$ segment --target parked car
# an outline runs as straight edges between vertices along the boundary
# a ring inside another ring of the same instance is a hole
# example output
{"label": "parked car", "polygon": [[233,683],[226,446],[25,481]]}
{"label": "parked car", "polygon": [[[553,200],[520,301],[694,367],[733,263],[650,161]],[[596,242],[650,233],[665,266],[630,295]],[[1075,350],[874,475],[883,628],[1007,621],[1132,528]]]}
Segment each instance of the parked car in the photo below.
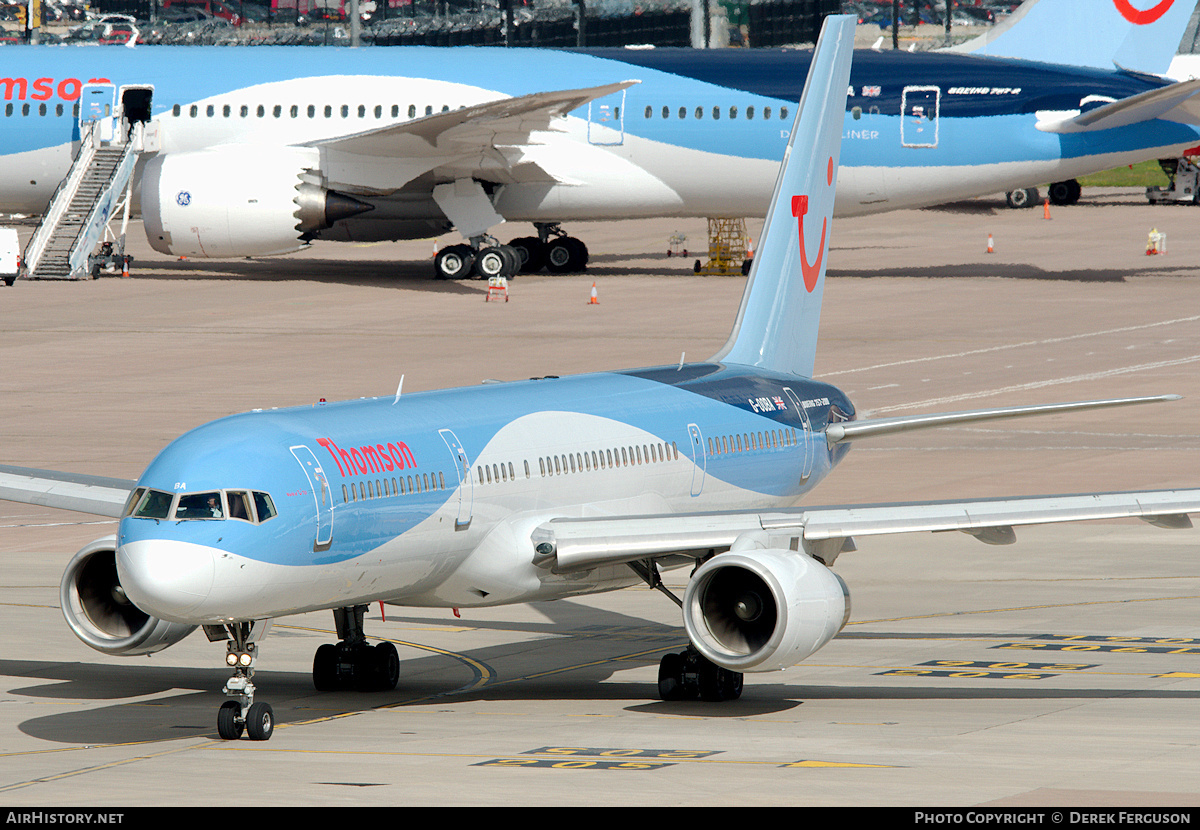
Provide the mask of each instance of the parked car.
{"label": "parked car", "polygon": [[170,20],[179,20],[168,16],[167,12],[172,9],[179,11],[199,11],[211,18],[217,18],[225,20],[235,26],[241,25],[242,21],[241,16],[235,8],[219,0],[162,0],[160,16]]}

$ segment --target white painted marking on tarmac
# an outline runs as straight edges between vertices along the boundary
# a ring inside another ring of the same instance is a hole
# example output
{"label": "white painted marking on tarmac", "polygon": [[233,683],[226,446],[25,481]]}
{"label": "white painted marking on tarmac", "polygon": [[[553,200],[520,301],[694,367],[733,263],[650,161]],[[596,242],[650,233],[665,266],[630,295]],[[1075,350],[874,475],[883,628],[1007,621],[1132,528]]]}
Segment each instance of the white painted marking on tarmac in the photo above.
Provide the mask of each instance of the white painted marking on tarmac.
{"label": "white painted marking on tarmac", "polygon": [[874,417],[884,413],[931,407],[938,407],[957,402],[1065,384],[1095,380],[1164,368],[1183,365],[1200,361],[1200,354],[1188,357],[1111,369],[1104,371],[1037,381],[975,392],[930,399],[922,401],[879,408],[870,410],[870,416]]}
{"label": "white painted marking on tarmac", "polygon": [[957,358],[1027,347],[1067,342],[1085,338],[1103,336],[1179,324],[1200,321],[1200,315],[1132,326],[1083,333],[1061,337],[1027,341],[979,349],[878,364],[868,366],[822,373],[823,377],[839,375],[885,368]]}

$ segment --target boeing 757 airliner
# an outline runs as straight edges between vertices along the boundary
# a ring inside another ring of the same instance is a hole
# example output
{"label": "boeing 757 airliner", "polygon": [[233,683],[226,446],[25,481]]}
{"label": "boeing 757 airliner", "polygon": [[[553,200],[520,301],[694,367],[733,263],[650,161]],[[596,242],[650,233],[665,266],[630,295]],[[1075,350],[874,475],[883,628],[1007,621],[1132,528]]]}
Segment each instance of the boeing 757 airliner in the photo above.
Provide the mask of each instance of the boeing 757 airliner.
{"label": "boeing 757 airliner", "polygon": [[392,690],[401,675],[397,651],[391,643],[368,645],[362,618],[368,603],[429,607],[483,606],[562,598],[646,583],[661,588],[661,568],[694,568],[680,604],[690,646],[661,660],[657,692],[665,699],[731,700],[741,695],[744,673],[785,668],[816,652],[842,629],[850,613],[849,589],[832,567],[855,535],[956,529],[993,543],[1011,543],[1015,525],[1133,516],[1164,526],[1189,526],[1187,513],[1200,511],[1200,489],[973,501],[806,508],[793,506],[831,472],[853,443],[911,429],[1152,401],[1170,397],[1110,400],[863,420],[845,393],[812,377],[830,237],[855,21],[840,15],[825,22],[771,201],[761,244],[728,343],[707,362],[505,383],[236,415],[193,429],[165,447],[135,483],[0,467],[0,498],[121,517],[117,533],[86,546],[70,562],[61,584],[61,606],[70,627],[85,643],[110,655],[142,655],[165,649],[202,625],[210,639],[224,639],[231,676],[216,721],[222,738],[270,738],[275,713],[255,695],[254,668],[271,618],[332,608],[340,641],[317,649],[312,670],[317,689]]}
{"label": "boeing 757 airliner", "polygon": [[[41,213],[66,174],[87,125],[98,123],[115,144],[130,140],[140,153],[133,191],[151,246],[165,253],[195,257],[253,257],[297,251],[313,240],[369,241],[424,238],[455,229],[468,241],[439,251],[434,275],[450,278],[528,270],[578,271],[588,262],[587,247],[562,227],[572,221],[660,216],[754,216],[761,210],[777,174],[811,52],[804,50],[378,48],[357,50],[296,47],[14,48],[4,49],[0,73],[0,211]],[[997,192],[1020,193],[1043,182],[1064,183],[1055,199],[1078,199],[1077,176],[1147,159],[1177,157],[1200,142],[1200,80],[1175,83],[1144,73],[1173,56],[1191,12],[1188,0],[1162,0],[1153,17],[1126,16],[1127,0],[1028,0],[1038,8],[998,43],[1039,43],[1030,27],[1057,38],[1085,5],[1087,29],[1075,30],[1105,68],[1054,65],[1059,49],[1035,50],[1023,60],[972,55],[861,50],[847,84],[836,214],[850,215],[929,205]],[[492,235],[502,222],[533,222],[538,232],[502,244]]]}

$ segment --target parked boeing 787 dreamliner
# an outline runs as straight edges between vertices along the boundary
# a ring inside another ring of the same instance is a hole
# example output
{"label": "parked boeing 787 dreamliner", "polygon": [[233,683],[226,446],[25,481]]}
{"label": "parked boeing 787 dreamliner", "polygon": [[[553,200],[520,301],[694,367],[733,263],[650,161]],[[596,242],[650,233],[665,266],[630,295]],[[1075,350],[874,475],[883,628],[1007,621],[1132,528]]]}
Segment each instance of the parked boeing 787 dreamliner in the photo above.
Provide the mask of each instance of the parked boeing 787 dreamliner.
{"label": "parked boeing 787 dreamliner", "polygon": [[[492,276],[547,267],[556,272],[581,270],[589,259],[586,244],[568,233],[570,222],[637,217],[757,215],[772,190],[811,56],[808,50],[369,48],[140,46],[136,48],[15,47],[4,49],[0,127],[0,211],[49,215],[24,256],[33,276],[87,275],[87,259],[125,195],[141,214],[150,245],[163,253],[193,257],[251,257],[297,251],[313,240],[369,241],[426,238],[455,228],[467,241],[440,250],[433,273],[440,277]],[[1048,30],[1056,40],[1079,5],[1091,8],[1075,39],[1092,44],[1103,68],[1054,63],[1060,50],[1033,48],[1036,60],[935,52],[859,51],[846,87],[836,215],[850,215],[924,206],[1003,191],[1028,201],[1028,189],[1049,181],[1057,202],[1078,199],[1077,176],[1148,159],[1177,157],[1200,142],[1200,80],[1177,83],[1144,72],[1173,56],[1192,10],[1184,0],[1162,0],[1154,17],[1122,16],[1128,0],[1028,0],[1036,9],[997,42],[1023,45]],[[87,233],[49,227],[64,213],[89,170],[109,183],[91,205]],[[503,222],[533,223],[537,232],[501,243],[491,234]],[[93,160],[93,145],[108,149]]]}

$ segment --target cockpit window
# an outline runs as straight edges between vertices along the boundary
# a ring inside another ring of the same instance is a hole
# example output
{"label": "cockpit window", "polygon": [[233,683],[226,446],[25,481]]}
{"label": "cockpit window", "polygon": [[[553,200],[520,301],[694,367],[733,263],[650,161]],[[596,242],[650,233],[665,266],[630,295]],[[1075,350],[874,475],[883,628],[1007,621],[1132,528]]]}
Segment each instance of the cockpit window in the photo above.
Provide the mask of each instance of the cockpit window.
{"label": "cockpit window", "polygon": [[123,515],[137,518],[188,520],[204,520],[237,519],[252,523],[262,523],[276,516],[277,512],[270,495],[264,492],[237,490],[174,494],[146,488],[137,488],[130,496]]}
{"label": "cockpit window", "polygon": [[226,495],[228,500],[229,518],[252,521],[252,515],[248,492],[242,491],[227,491]]}
{"label": "cockpit window", "polygon": [[269,493],[255,491],[253,497],[257,512],[258,522],[264,522],[278,514]]}
{"label": "cockpit window", "polygon": [[221,494],[217,491],[206,492],[180,495],[178,505],[175,510],[174,519],[220,519],[225,517]]}
{"label": "cockpit window", "polygon": [[171,493],[156,490],[146,489],[137,504],[132,507],[131,515],[141,518],[164,519],[168,518],[173,497]]}

